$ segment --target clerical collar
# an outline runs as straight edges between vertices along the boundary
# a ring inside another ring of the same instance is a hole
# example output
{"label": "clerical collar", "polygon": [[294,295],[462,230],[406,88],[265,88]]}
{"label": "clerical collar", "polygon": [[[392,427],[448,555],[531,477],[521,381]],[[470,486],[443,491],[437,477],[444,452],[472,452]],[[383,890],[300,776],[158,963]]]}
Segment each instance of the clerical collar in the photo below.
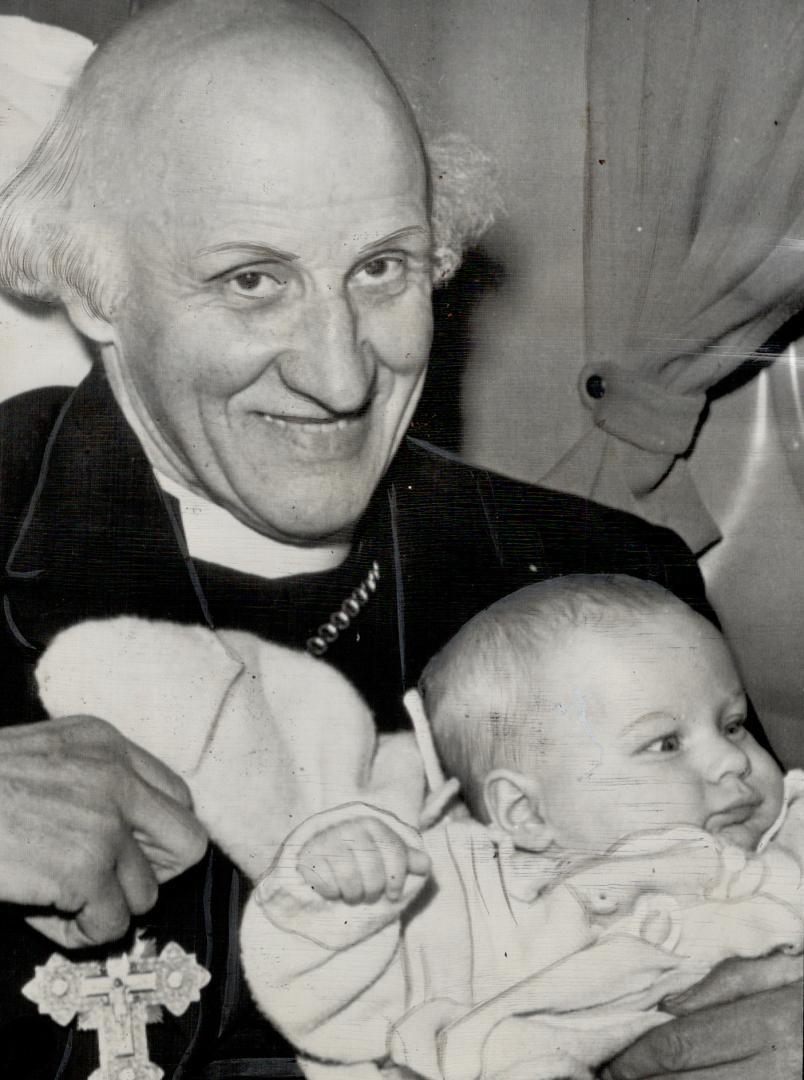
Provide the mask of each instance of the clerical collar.
{"label": "clerical collar", "polygon": [[349,544],[334,544],[316,547],[300,547],[283,543],[259,533],[245,525],[224,508],[193,492],[155,468],[154,474],[161,489],[178,500],[185,539],[191,557],[241,572],[268,579],[277,579],[303,574],[322,573],[340,566],[349,554]]}

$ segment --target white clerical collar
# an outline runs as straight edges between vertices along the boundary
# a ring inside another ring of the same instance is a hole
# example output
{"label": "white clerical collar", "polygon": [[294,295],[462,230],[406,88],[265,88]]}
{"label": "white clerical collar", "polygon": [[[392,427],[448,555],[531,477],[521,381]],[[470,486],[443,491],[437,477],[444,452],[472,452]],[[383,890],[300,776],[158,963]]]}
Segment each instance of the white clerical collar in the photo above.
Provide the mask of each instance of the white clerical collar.
{"label": "white clerical collar", "polygon": [[299,547],[283,543],[259,533],[240,522],[227,510],[188,489],[154,468],[154,473],[161,489],[176,498],[180,504],[181,519],[189,554],[194,558],[267,579],[277,579],[302,574],[319,573],[333,569],[343,563],[349,552],[349,544],[335,544],[317,547]]}

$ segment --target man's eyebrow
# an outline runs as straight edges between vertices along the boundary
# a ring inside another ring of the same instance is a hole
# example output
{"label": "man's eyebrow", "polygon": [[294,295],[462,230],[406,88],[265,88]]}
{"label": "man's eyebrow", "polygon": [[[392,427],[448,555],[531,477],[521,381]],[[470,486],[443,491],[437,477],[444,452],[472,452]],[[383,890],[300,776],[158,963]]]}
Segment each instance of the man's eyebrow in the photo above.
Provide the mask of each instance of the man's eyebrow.
{"label": "man's eyebrow", "polygon": [[377,240],[370,242],[359,249],[359,254],[371,249],[375,249],[416,234],[427,236],[427,230],[421,226],[417,225],[399,229]]}
{"label": "man's eyebrow", "polygon": [[295,261],[301,257],[296,254],[261,243],[241,241],[233,241],[225,242],[200,249],[196,252],[194,257],[198,257],[217,253],[239,252],[261,258],[276,259],[287,261]]}
{"label": "man's eyebrow", "polygon": [[727,698],[723,707],[724,712],[740,705],[747,705],[747,691],[742,687],[737,687]]}

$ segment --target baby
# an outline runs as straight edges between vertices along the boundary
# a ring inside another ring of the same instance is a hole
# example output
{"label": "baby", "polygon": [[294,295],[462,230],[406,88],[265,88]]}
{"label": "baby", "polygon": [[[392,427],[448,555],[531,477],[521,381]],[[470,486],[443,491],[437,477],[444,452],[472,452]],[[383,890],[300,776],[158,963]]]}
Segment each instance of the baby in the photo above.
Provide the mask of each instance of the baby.
{"label": "baby", "polygon": [[662,999],[690,987],[727,956],[760,956],[779,948],[798,954],[804,945],[801,874],[804,863],[804,799],[801,773],[786,778],[746,728],[746,698],[726,643],[713,626],[658,586],[624,577],[570,576],[524,588],[476,616],[427,667],[420,686],[438,752],[447,775],[459,778],[471,819],[453,812],[422,834],[388,811],[361,801],[316,814],[291,834],[252,897],[242,927],[243,961],[256,999],[303,1052],[307,1076],[328,1075],[341,1062],[344,1076],[413,1075],[449,1080],[584,1077],[650,1028],[670,1018],[657,1008]]}

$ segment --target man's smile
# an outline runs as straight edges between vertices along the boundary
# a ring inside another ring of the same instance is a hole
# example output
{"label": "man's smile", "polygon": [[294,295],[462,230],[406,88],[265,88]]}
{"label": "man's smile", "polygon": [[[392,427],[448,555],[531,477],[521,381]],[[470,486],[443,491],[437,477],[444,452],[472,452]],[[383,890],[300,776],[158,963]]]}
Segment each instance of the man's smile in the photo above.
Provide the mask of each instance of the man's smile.
{"label": "man's smile", "polygon": [[316,432],[324,428],[334,428],[339,431],[346,431],[350,424],[354,423],[361,418],[357,415],[349,418],[333,418],[329,417],[319,418],[263,413],[262,417],[265,421],[282,429],[292,426],[303,432]]}
{"label": "man's smile", "polygon": [[284,456],[288,463],[294,460],[312,465],[352,460],[363,452],[374,426],[370,401],[367,406],[348,415],[318,415],[281,412],[253,411],[250,416],[253,435],[258,441],[256,451],[261,458],[264,454]]}
{"label": "man's smile", "polygon": [[257,415],[270,427],[293,434],[307,435],[314,437],[337,433],[362,432],[366,425],[375,397],[374,393],[369,393],[359,408],[341,412],[313,411],[305,413],[300,411],[257,411]]}

